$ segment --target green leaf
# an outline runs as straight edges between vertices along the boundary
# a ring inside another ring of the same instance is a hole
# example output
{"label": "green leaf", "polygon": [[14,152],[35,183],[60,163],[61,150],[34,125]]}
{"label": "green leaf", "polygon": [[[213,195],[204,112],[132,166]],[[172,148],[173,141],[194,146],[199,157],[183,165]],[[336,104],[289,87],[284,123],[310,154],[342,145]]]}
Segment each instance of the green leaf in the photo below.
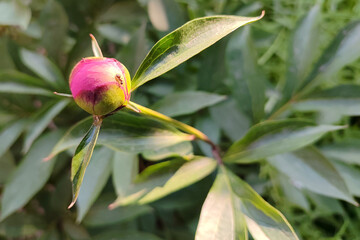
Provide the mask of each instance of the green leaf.
{"label": "green leaf", "polygon": [[91,206],[95,201],[101,192],[107,182],[108,178],[110,177],[112,164],[113,151],[106,148],[102,148],[98,150],[95,149],[92,159],[87,168],[86,174],[85,174],[79,194],[77,202],[78,211],[77,214],[77,223],[81,222]]}
{"label": "green leaf", "polygon": [[[232,90],[236,99],[242,110],[248,110],[250,115],[255,122],[259,122],[264,117],[265,95],[265,88],[266,80],[265,76],[259,68],[257,62],[257,53],[251,37],[251,27],[245,27],[242,32],[235,34],[234,38],[230,39],[227,51],[227,60],[231,79],[233,83],[232,86]],[[247,107],[241,105],[248,105]],[[245,108],[250,108],[249,110]]]}
{"label": "green leaf", "polygon": [[224,132],[232,141],[235,141],[244,136],[244,135],[250,126],[250,121],[248,117],[244,113],[240,111],[238,106],[234,100],[230,100],[218,104],[210,108],[211,117]]}
{"label": "green leaf", "polygon": [[160,238],[155,235],[150,233],[141,232],[129,231],[117,230],[113,230],[111,231],[107,231],[100,234],[94,236],[93,240],[140,240],[138,239],[145,240],[161,240],[161,238]]}
{"label": "green leaf", "polygon": [[171,157],[181,157],[185,159],[191,159],[193,156],[193,148],[191,143],[189,142],[180,142],[182,143],[175,144],[171,146],[166,147],[155,150],[148,150],[143,152],[142,154],[145,159],[152,161],[156,161]]}
{"label": "green leaf", "polygon": [[322,153],[326,156],[331,159],[339,160],[345,163],[352,164],[360,165],[360,161],[359,157],[360,151],[360,145],[358,141],[358,139],[349,138],[349,141],[330,144],[323,146],[320,148]]}
{"label": "green leaf", "polygon": [[113,164],[113,168],[112,177],[113,183],[117,196],[122,196],[122,197],[126,196],[126,192],[129,187],[132,183],[139,171],[139,162],[137,154],[128,153],[124,152],[120,152],[116,151],[114,155]]}
{"label": "green leaf", "polygon": [[129,32],[123,28],[114,24],[101,24],[97,26],[97,31],[104,37],[115,43],[123,45],[127,45],[129,42],[131,37]]}
{"label": "green leaf", "polygon": [[320,5],[315,5],[307,14],[298,24],[295,30],[291,39],[291,45],[289,49],[289,56],[286,79],[285,85],[283,91],[283,100],[287,102],[295,92],[297,88],[306,78],[311,70],[311,67],[313,63],[316,51],[318,48],[316,41],[318,37],[318,28],[320,16]]}
{"label": "green leaf", "polygon": [[[137,153],[148,150],[152,150],[169,146],[180,142],[193,140],[193,136],[185,134],[174,128],[158,121],[139,115],[130,114],[122,111],[106,119],[103,123],[101,134],[99,136],[98,144],[105,146],[118,151],[130,152]],[[55,147],[52,152],[50,157],[70,148],[74,147],[80,142],[81,138],[84,134],[84,129],[90,126],[92,119],[89,117],[76,124],[70,129],[68,131]]]}
{"label": "green leaf", "polygon": [[15,82],[24,85],[39,87],[46,87],[46,86],[45,82],[41,79],[37,78],[31,76],[15,70],[3,70],[1,71],[0,72],[0,82],[6,82],[13,83]]}
{"label": "green leaf", "polygon": [[181,25],[184,21],[184,16],[181,10],[183,10],[179,7],[178,3],[173,0],[150,0],[148,3],[148,12],[149,18],[152,24],[157,30],[161,31],[165,31],[167,32],[173,30]]}
{"label": "green leaf", "polygon": [[281,154],[268,159],[269,163],[281,172],[290,178],[292,182],[293,182],[301,188],[305,188],[316,193],[328,196],[330,197],[342,199],[356,205],[358,205],[352,197],[343,179],[331,162],[318,151],[314,148],[308,147],[292,153]]}
{"label": "green leaf", "polygon": [[46,162],[42,160],[48,155],[62,133],[59,131],[45,135],[38,139],[12,175],[5,187],[2,198],[1,211],[1,221],[23,206],[42,188],[49,178],[56,161],[55,159]]}
{"label": "green leaf", "polygon": [[276,209],[269,204],[245,182],[229,171],[223,169],[229,180],[230,185],[234,195],[234,202],[240,205],[241,210],[245,218],[249,232],[250,232],[254,239],[285,240],[299,240],[293,229],[284,216]]}
{"label": "green leaf", "polygon": [[[221,135],[220,134],[220,127],[208,116],[210,115],[201,114],[201,116],[198,116],[196,120],[195,127],[197,129],[204,133],[210,139],[216,144],[218,144],[220,140]],[[213,157],[212,152],[212,147],[207,143],[202,141],[198,141],[195,143],[197,143],[204,154],[209,157]]]}
{"label": "green leaf", "polygon": [[35,73],[40,77],[42,78],[49,84],[56,89],[64,89],[66,85],[65,79],[64,78],[61,72],[57,67],[57,66],[44,56],[34,52],[25,49],[21,49],[20,54],[21,59],[24,64]]}
{"label": "green leaf", "polygon": [[357,168],[353,166],[337,161],[332,161],[332,162],[334,166],[341,176],[345,182],[347,187],[352,195],[359,197],[360,195],[360,187],[359,189],[360,183],[360,170]]}
{"label": "green leaf", "polygon": [[205,92],[195,91],[187,91],[185,92],[178,92],[171,94],[167,95],[166,97],[154,104],[151,108],[152,109],[168,116],[172,117],[189,114],[193,113],[201,109],[215,104],[223,100],[227,97],[216,94],[213,94]]}
{"label": "green leaf", "polygon": [[54,104],[52,104],[48,107],[41,109],[39,113],[32,119],[32,124],[27,127],[27,131],[24,139],[24,143],[23,152],[27,152],[30,148],[32,144],[36,139],[46,128],[55,117],[57,115],[68,105],[70,101],[66,99],[67,100],[61,100]]}
{"label": "green leaf", "polygon": [[30,21],[31,17],[31,11],[29,7],[25,5],[20,1],[4,1],[0,2],[0,25],[3,26],[18,26],[22,28],[22,29],[26,29]]}
{"label": "green leaf", "polygon": [[248,238],[247,228],[244,217],[241,211],[239,203],[234,197],[231,189],[228,183],[228,180],[225,172],[221,171],[217,174],[215,181],[208,194],[202,207],[200,217],[195,236],[195,240],[247,240]]}
{"label": "green leaf", "polygon": [[130,186],[126,186],[123,190],[125,194],[120,195],[108,208],[112,209],[116,207],[123,206],[135,203],[143,196],[147,193],[159,186],[163,186],[166,182],[181,165],[184,161],[176,159],[155,164],[148,167],[138,175],[136,179],[132,183]]}
{"label": "green leaf", "polygon": [[13,156],[9,151],[4,154],[0,156],[0,185],[6,183],[6,182],[10,175],[16,167],[15,161]]}
{"label": "green leaf", "polygon": [[91,227],[103,227],[131,221],[139,216],[153,212],[153,209],[149,206],[145,205],[139,206],[140,205],[134,206],[128,206],[116,208],[111,210],[108,208],[108,204],[95,204],[89,211],[84,220],[84,225]]}
{"label": "green leaf", "polygon": [[238,28],[244,25],[258,20],[262,18],[263,14],[261,16],[257,17],[219,16],[205,17],[192,20],[164,37],[157,42],[150,51],[137,71],[132,82],[132,90],[172,69],[180,64],[216,42]]}
{"label": "green leaf", "polygon": [[315,126],[310,122],[301,120],[289,119],[288,120],[268,121],[263,122],[252,127],[243,138],[233,144],[225,155],[224,160],[228,162],[248,163],[252,162],[275,155],[296,150],[308,145],[316,141],[328,132],[343,129],[345,126],[339,126],[323,125]]}
{"label": "green leaf", "polygon": [[204,157],[195,157],[194,159],[184,164],[179,168],[179,166],[183,162],[174,160],[153,165],[141,173],[136,180],[136,183],[130,188],[126,197],[119,197],[111,206],[111,208],[132,203],[146,204],[155,201],[192,184],[199,181],[215,170],[216,166],[216,161],[212,159]]}
{"label": "green leaf", "polygon": [[11,94],[9,93],[20,94],[40,95],[46,96],[55,97],[55,94],[52,92],[43,88],[29,86],[24,84],[9,82],[1,82],[0,85],[0,93],[4,93]]}
{"label": "green leaf", "polygon": [[1,133],[0,134],[0,157],[7,151],[18,138],[20,135],[24,130],[26,126],[27,122],[26,120],[19,120],[9,126],[5,126]]}
{"label": "green leaf", "polygon": [[77,199],[84,176],[87,167],[89,163],[96,143],[98,136],[100,130],[101,124],[93,124],[76,149],[75,153],[72,160],[71,172],[72,190],[73,194],[72,201],[68,208],[70,208],[74,205]]}
{"label": "green leaf", "polygon": [[[67,46],[65,46],[67,38],[66,40],[69,27],[69,22],[67,14],[63,6],[63,4],[55,0],[49,0],[51,1],[46,1],[46,3],[42,9],[41,8],[41,13],[38,19],[38,23],[42,29],[42,33],[39,45],[45,48],[47,53],[48,58],[54,59],[61,63],[61,58],[64,51]],[[48,20],[51,19],[51,21]],[[56,44],[53,43],[56,42]]]}
{"label": "green leaf", "polygon": [[215,170],[216,166],[216,161],[210,158],[202,157],[195,157],[194,159],[186,163],[178,169],[172,177],[166,182],[164,186],[160,186],[154,189],[148,193],[138,201],[140,204],[144,204],[155,201],[183,188],[184,188],[194,183],[199,181],[207,176]]}
{"label": "green leaf", "polygon": [[316,64],[312,72],[309,76],[304,82],[301,87],[303,88],[314,81],[314,85],[321,80],[329,78],[336,73],[342,68],[346,65],[356,60],[360,57],[360,46],[358,43],[360,39],[360,21],[356,21],[347,25],[345,28],[340,31],[329,46],[324,52]]}
{"label": "green leaf", "polygon": [[315,111],[332,115],[338,119],[344,116],[356,116],[360,115],[360,86],[353,84],[342,84],[332,88],[313,93],[309,95],[297,102],[292,105],[292,108],[297,111],[308,111],[310,112]]}

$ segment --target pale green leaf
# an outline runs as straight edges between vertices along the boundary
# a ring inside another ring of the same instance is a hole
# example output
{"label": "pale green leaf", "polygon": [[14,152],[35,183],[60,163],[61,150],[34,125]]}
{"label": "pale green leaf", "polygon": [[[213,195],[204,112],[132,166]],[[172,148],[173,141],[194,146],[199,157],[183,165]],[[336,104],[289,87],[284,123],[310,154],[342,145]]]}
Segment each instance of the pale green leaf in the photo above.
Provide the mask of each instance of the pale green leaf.
{"label": "pale green leaf", "polygon": [[167,95],[167,96],[153,105],[151,108],[152,109],[168,116],[173,117],[193,113],[201,109],[215,104],[221,101],[225,100],[225,96],[221,96],[221,95],[204,92],[196,91],[188,91],[186,92],[178,92]]}
{"label": "pale green leaf", "polygon": [[49,60],[49,59],[44,56],[34,52],[25,49],[21,49],[20,54],[21,59],[24,64],[36,74],[47,82],[53,87],[56,89],[60,88],[64,88],[66,84],[66,82],[61,72],[56,65]]}
{"label": "pale green leaf", "polygon": [[0,133],[0,157],[7,151],[18,138],[25,128],[26,127],[27,121],[22,119],[15,122],[11,125],[9,126],[5,126],[3,130]]}
{"label": "pale green leaf", "polygon": [[357,206],[357,204],[351,195],[343,179],[339,173],[329,160],[326,159],[319,151],[312,147],[308,147],[292,153],[281,154],[268,159],[269,163],[281,172],[290,178],[292,182],[300,188],[305,188],[316,193],[335,198],[338,198],[349,202]]}
{"label": "pale green leaf", "polygon": [[202,207],[200,217],[195,236],[195,240],[248,240],[247,232],[247,228],[244,217],[240,210],[240,206],[237,201],[234,201],[233,193],[229,185],[227,177],[224,172],[220,171],[218,174],[213,185],[208,194]]}
{"label": "pale green leaf", "polygon": [[77,216],[77,222],[81,222],[87,213],[91,206],[95,201],[101,192],[110,176],[111,172],[113,151],[106,148],[99,149],[95,149],[92,159],[89,164],[83,180],[76,205],[78,209]]}
{"label": "pale green leaf", "polygon": [[26,29],[30,21],[31,17],[31,11],[29,7],[25,5],[24,5],[22,1],[12,0],[14,1],[4,1],[0,2],[0,25],[3,26],[17,26],[23,28],[21,29]]}
{"label": "pale green leaf", "polygon": [[194,159],[186,163],[178,169],[172,177],[166,182],[164,186],[157,187],[148,193],[138,201],[141,204],[145,204],[156,200],[164,197],[172,193],[188,186],[202,179],[214,171],[216,167],[216,161],[210,158],[202,157],[195,157]]}
{"label": "pale green leaf", "polygon": [[296,150],[308,145],[316,141],[328,132],[342,129],[345,127],[341,126],[323,125],[315,126],[311,123],[306,121],[289,119],[290,120],[269,121],[263,122],[252,127],[243,138],[233,144],[225,155],[224,160],[230,162],[247,163],[252,162],[275,155]]}
{"label": "pale green leaf", "polygon": [[238,28],[244,25],[261,19],[263,15],[257,17],[219,16],[204,17],[192,20],[164,37],[155,44],[146,57],[134,76],[132,83],[132,90],[172,69],[180,64],[216,42]]}
{"label": "pale green leaf", "polygon": [[299,240],[293,229],[284,216],[276,209],[269,204],[258,194],[251,188],[251,186],[229,171],[225,169],[222,170],[227,172],[226,173],[234,195],[234,203],[238,201],[242,212],[244,214],[246,223],[249,231],[255,240]]}
{"label": "pale green leaf", "polygon": [[43,88],[36,87],[30,86],[24,84],[12,82],[1,82],[0,85],[0,93],[4,93],[11,94],[9,93],[16,94],[23,94],[36,95],[40,95],[54,97],[56,96],[50,91]]}
{"label": "pale green leaf", "polygon": [[30,148],[32,144],[36,139],[46,128],[55,117],[56,116],[68,105],[70,101],[66,99],[67,100],[62,100],[55,103],[44,109],[41,109],[39,113],[32,119],[32,123],[27,127],[27,130],[25,135],[24,142],[23,152],[27,152]]}
{"label": "pale green leaf", "polygon": [[332,161],[332,162],[334,166],[345,181],[347,187],[352,195],[359,197],[360,195],[360,170],[354,166],[349,165],[342,162],[336,161]]}
{"label": "pale green leaf", "polygon": [[1,218],[2,220],[13,213],[17,210],[22,207],[42,188],[49,178],[55,163],[56,159],[46,162],[42,160],[48,155],[62,133],[58,131],[43,136],[36,141],[29,152],[22,161],[5,186],[2,198],[1,211]]}
{"label": "pale green leaf", "polygon": [[114,153],[113,166],[112,179],[116,194],[119,196],[125,197],[126,196],[126,192],[129,187],[132,183],[139,171],[139,162],[137,154],[122,152],[118,151]]}
{"label": "pale green leaf", "polygon": [[182,143],[175,144],[171,146],[154,150],[149,150],[142,152],[143,157],[148,160],[152,161],[156,161],[171,157],[181,157],[185,159],[191,159],[193,156],[193,148],[191,143],[189,142],[180,142]]}

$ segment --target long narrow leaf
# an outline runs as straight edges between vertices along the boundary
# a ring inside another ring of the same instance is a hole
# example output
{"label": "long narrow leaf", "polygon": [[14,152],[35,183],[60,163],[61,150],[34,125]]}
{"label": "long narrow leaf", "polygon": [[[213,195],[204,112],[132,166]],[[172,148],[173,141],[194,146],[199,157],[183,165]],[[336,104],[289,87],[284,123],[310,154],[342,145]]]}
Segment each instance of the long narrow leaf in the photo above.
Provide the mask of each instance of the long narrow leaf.
{"label": "long narrow leaf", "polygon": [[72,201],[68,208],[70,208],[74,205],[77,199],[84,176],[87,167],[91,158],[97,139],[100,130],[101,124],[93,124],[89,130],[76,149],[75,154],[72,160],[71,175],[72,186],[73,196]]}
{"label": "long narrow leaf", "polygon": [[214,16],[195,19],[187,23],[164,37],[155,44],[146,57],[137,71],[133,79],[132,86],[132,91],[146,82],[151,80],[172,69],[216,42],[243,25],[256,21],[262,18],[264,14],[264,11],[261,16],[257,17],[222,16]]}

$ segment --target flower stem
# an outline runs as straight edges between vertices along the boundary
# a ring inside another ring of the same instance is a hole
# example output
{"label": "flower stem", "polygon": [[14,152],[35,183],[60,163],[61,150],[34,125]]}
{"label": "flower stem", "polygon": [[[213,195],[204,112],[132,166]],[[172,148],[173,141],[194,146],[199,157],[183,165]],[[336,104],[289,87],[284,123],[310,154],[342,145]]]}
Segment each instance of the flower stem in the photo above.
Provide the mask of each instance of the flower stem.
{"label": "flower stem", "polygon": [[185,132],[193,135],[198,139],[203,141],[207,143],[211,146],[213,155],[214,157],[221,166],[223,163],[220,153],[220,148],[214,143],[209,139],[207,135],[195,128],[165,115],[135,103],[130,101],[128,105],[130,105],[125,107],[133,111],[138,112],[133,109],[137,109],[141,113],[171,124],[181,130]]}

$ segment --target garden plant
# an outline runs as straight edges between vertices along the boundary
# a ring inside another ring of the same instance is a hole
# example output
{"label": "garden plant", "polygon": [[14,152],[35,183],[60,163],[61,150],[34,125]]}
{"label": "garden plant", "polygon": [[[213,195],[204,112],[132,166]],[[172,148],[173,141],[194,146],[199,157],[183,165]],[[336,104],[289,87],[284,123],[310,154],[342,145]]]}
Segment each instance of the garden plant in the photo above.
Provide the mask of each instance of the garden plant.
{"label": "garden plant", "polygon": [[360,13],[360,4],[355,1],[296,1],[290,4],[285,1],[207,1],[199,0],[79,1],[75,3],[67,0],[25,1],[0,1],[0,50],[2,56],[0,66],[0,239],[128,239],[145,240],[168,239],[224,240],[247,239],[358,239],[360,218],[357,198],[360,194],[359,145],[358,116],[360,112],[359,58],[360,54],[360,22],[356,20],[356,13]]}

